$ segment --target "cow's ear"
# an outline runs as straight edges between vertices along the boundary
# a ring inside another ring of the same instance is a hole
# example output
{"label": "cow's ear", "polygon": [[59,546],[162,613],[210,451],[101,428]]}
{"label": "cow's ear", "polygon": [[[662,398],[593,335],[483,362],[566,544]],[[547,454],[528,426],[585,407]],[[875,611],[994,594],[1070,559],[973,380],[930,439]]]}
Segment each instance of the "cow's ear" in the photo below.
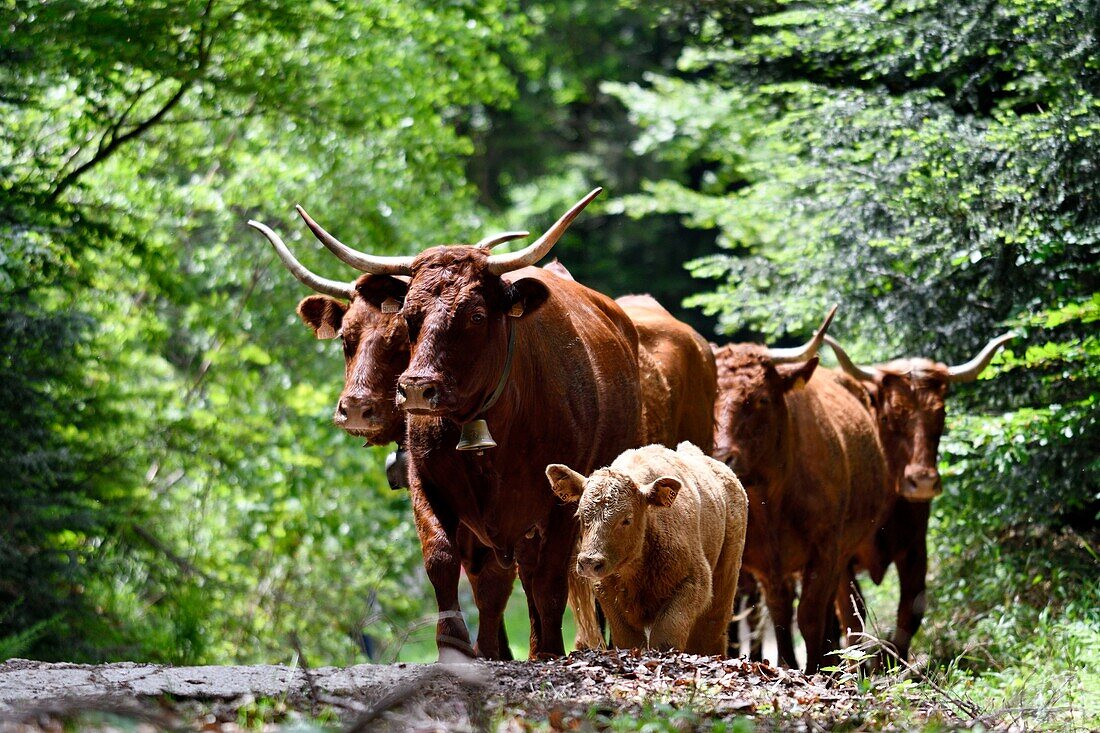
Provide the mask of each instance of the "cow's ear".
{"label": "cow's ear", "polygon": [[363,275],[356,281],[355,287],[359,295],[367,302],[384,313],[397,313],[401,311],[408,288],[407,282],[388,275]]}
{"label": "cow's ear", "polygon": [[652,482],[640,488],[640,492],[645,498],[648,504],[652,506],[666,508],[671,506],[677,496],[682,484],[677,478],[665,476],[658,478]]}
{"label": "cow's ear", "polygon": [[810,379],[819,362],[819,358],[815,355],[805,362],[792,364],[780,364],[775,366],[782,383],[782,387],[785,392],[803,388]]}
{"label": "cow's ear", "polygon": [[550,464],[545,468],[545,473],[550,483],[553,492],[565,503],[578,502],[583,492],[585,477],[562,464]]}
{"label": "cow's ear", "polygon": [[877,409],[880,403],[880,388],[878,382],[862,381],[861,384],[864,387],[872,408]]}
{"label": "cow's ear", "polygon": [[342,320],[347,310],[347,305],[331,297],[323,295],[312,295],[301,300],[297,307],[297,313],[306,325],[312,329],[318,339],[330,339],[336,337],[341,327]]}
{"label": "cow's ear", "polygon": [[533,278],[523,278],[512,284],[506,291],[507,304],[508,308],[507,312],[509,316],[519,318],[529,315],[537,310],[549,297],[549,289],[541,282]]}

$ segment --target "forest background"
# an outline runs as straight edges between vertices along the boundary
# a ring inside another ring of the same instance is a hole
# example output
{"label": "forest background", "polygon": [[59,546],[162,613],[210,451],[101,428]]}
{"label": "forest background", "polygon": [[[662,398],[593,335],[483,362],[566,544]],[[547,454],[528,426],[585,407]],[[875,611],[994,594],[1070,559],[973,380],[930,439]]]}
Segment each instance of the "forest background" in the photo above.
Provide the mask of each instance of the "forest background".
{"label": "forest background", "polygon": [[579,280],[612,296],[648,291],[715,341],[760,340],[781,346],[805,338],[833,301],[842,305],[832,331],[862,364],[918,355],[958,364],[1006,329],[1019,335],[978,382],[952,392],[941,455],[946,491],[933,505],[929,613],[914,651],[966,694],[1031,704],[1100,700],[1100,468],[1097,402],[1100,397],[1100,4],[1087,0],[891,0],[607,2],[603,0],[143,0],[0,0],[0,658],[226,663],[290,661],[299,651],[314,665],[389,659],[434,611],[405,494],[386,488],[383,449],[364,448],[329,423],[342,378],[340,346],[312,339],[293,311],[304,291],[245,222],[252,217],[276,227],[310,269],[336,279],[354,275],[319,248],[292,213],[299,201],[342,240],[377,253],[412,253],[437,243],[473,241],[492,229],[541,229],[593,185],[607,188],[555,251]]}

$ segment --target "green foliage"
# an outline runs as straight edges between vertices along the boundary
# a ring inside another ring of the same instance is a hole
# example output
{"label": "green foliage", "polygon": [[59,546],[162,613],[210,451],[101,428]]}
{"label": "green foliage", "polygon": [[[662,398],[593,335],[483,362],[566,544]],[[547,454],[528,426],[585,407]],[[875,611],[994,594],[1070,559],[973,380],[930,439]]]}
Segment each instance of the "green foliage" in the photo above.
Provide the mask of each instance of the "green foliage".
{"label": "green foliage", "polygon": [[340,236],[386,252],[470,236],[482,227],[462,166],[473,147],[454,127],[472,103],[507,104],[513,85],[499,54],[518,53],[529,24],[508,3],[285,2],[274,0],[233,7],[213,0],[127,4],[70,0],[56,3],[14,2],[0,36],[0,197],[1,384],[0,501],[8,530],[0,541],[0,639],[20,634],[38,619],[58,619],[26,654],[67,659],[121,658],[189,662],[288,658],[290,632],[297,632],[310,663],[352,661],[364,630],[383,638],[425,609],[415,576],[419,554],[405,496],[385,488],[381,450],[360,450],[326,423],[343,374],[338,348],[313,342],[292,311],[303,294],[244,221],[256,217],[276,225],[312,268],[339,272],[290,220],[291,204],[300,199]]}

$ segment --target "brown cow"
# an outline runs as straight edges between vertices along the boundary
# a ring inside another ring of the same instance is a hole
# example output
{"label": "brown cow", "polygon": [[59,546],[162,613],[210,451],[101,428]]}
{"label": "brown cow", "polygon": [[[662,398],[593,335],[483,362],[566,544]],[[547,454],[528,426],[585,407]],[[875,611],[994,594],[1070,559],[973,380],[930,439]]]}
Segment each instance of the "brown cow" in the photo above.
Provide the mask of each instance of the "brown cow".
{"label": "brown cow", "polygon": [[[410,351],[406,323],[400,312],[400,299],[404,297],[406,285],[391,278],[365,275],[348,284],[319,277],[300,264],[274,231],[256,222],[249,222],[269,239],[283,263],[302,283],[323,294],[304,297],[296,311],[319,339],[341,338],[345,359],[345,383],[334,414],[334,423],[351,434],[366,438],[366,445],[400,444],[396,457],[401,457],[405,431],[405,416],[395,403],[397,379],[408,364]],[[485,559],[489,551],[464,528],[458,532],[459,558],[453,558],[450,548],[440,548],[441,529],[420,493],[410,492],[414,519],[424,554],[436,557],[439,564],[449,558],[465,567],[480,614],[477,647],[469,648],[469,635],[456,604],[439,633],[453,640],[452,645],[491,658],[512,659],[502,617],[515,577],[514,569],[503,569]],[[388,480],[393,489],[407,484],[404,461],[399,459],[387,466]],[[389,299],[377,304],[363,297],[362,292],[390,288]],[[510,234],[488,238],[476,245],[488,249]],[[298,211],[316,234],[319,228],[299,206]]]}
{"label": "brown cow", "polygon": [[[578,203],[535,243],[514,255],[493,255],[473,246],[435,247],[414,257],[375,257],[351,250],[329,236],[325,243],[348,263],[377,275],[411,275],[403,310],[413,344],[411,362],[398,383],[406,412],[411,485],[424,496],[443,533],[441,547],[453,547],[459,526],[468,527],[505,567],[518,562],[532,623],[531,656],[564,654],[561,632],[569,563],[576,533],[575,517],[553,495],[542,476],[543,466],[561,460],[591,471],[641,440],[636,329],[620,308],[605,296],[540,269],[509,284],[502,276],[541,259],[598,190]],[[452,563],[439,566],[429,556],[424,559],[443,615],[457,603],[457,574]],[[461,426],[481,418],[488,422],[498,447],[480,451],[456,451]],[[363,293],[368,300],[380,302],[386,291]]]}
{"label": "brown cow", "polygon": [[714,425],[713,405],[717,394],[717,380],[715,359],[707,341],[691,327],[677,319],[650,295],[630,295],[615,299],[637,327],[639,338],[639,368],[642,388],[645,443],[662,445],[671,448],[686,440],[709,454],[713,448]]}
{"label": "brown cow", "polygon": [[576,570],[594,583],[596,595],[609,620],[613,645],[625,648],[679,649],[695,654],[720,655],[726,651],[726,627],[731,614],[745,537],[747,497],[733,472],[686,441],[673,450],[656,444],[624,452],[608,467],[597,470],[588,479],[564,465],[552,463],[545,471],[554,491],[565,503],[577,503],[582,535]]}
{"label": "brown cow", "polygon": [[1005,334],[990,341],[973,360],[958,366],[950,366],[922,358],[903,359],[867,368],[856,366],[833,338],[826,337],[844,371],[859,381],[871,399],[887,461],[890,492],[888,515],[882,528],[860,545],[848,570],[848,579],[854,595],[844,592],[840,607],[844,613],[844,623],[857,634],[861,631],[865,610],[862,597],[855,582],[855,572],[867,569],[874,583],[880,584],[890,563],[897,564],[900,590],[896,622],[892,643],[900,659],[907,660],[912,639],[919,628],[926,608],[927,532],[931,500],[943,491],[937,464],[938,446],[944,428],[945,400],[950,384],[975,380],[1001,346],[1013,338],[1013,334]]}
{"label": "brown cow", "polygon": [[726,345],[718,350],[719,397],[716,403],[715,456],[732,467],[749,495],[750,514],[743,566],[761,583],[777,633],[780,661],[789,666],[797,666],[790,634],[792,599],[791,576],[801,574],[802,594],[798,609],[798,623],[805,642],[808,672],[820,669],[826,649],[826,631],[843,571],[855,548],[877,527],[885,502],[885,462],[871,415],[844,376],[823,370],[816,374],[817,351],[833,313],[805,346],[794,349],[773,349],[753,344]]}

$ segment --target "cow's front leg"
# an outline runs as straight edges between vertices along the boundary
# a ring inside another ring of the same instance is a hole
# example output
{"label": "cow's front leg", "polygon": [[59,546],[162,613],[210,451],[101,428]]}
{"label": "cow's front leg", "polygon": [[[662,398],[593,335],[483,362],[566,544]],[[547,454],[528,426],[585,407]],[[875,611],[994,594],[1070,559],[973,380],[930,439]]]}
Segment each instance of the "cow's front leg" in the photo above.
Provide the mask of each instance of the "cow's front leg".
{"label": "cow's front leg", "polygon": [[520,567],[520,575],[528,601],[531,620],[531,636],[530,659],[541,659],[565,655],[562,631],[562,623],[568,595],[567,570],[562,563],[557,563],[558,567],[548,567],[544,557],[543,562],[532,568]]}
{"label": "cow's front leg", "polygon": [[778,663],[793,669],[798,667],[794,646],[792,625],[793,621],[794,583],[790,577],[777,573],[772,577],[756,577],[763,589],[768,612],[772,620],[776,639]]}
{"label": "cow's front leg", "polygon": [[433,512],[424,494],[419,480],[410,471],[410,497],[413,504],[415,525],[421,544],[425,570],[436,596],[438,615],[436,634],[437,648],[442,658],[446,649],[456,650],[467,656],[474,654],[468,631],[462,616],[458,598],[458,586],[461,566],[455,544],[456,521],[444,522]]}
{"label": "cow's front leg", "polygon": [[927,551],[923,534],[916,546],[908,548],[896,561],[899,576],[900,594],[893,643],[899,658],[905,662],[908,658],[912,639],[919,629],[927,606],[926,587],[927,561]]}
{"label": "cow's front leg", "polygon": [[476,648],[479,656],[491,659],[513,660],[503,621],[504,612],[512,590],[516,573],[514,568],[503,568],[497,563],[490,550],[471,538],[472,552],[478,554],[478,561],[467,565],[467,573],[479,613],[478,631]]}
{"label": "cow's front leg", "polygon": [[802,593],[798,609],[798,624],[806,646],[806,672],[811,673],[817,672],[823,664],[827,647],[827,631],[830,625],[839,633],[839,625],[836,620],[834,605],[841,574],[836,547],[824,549],[803,567],[802,582]]}

